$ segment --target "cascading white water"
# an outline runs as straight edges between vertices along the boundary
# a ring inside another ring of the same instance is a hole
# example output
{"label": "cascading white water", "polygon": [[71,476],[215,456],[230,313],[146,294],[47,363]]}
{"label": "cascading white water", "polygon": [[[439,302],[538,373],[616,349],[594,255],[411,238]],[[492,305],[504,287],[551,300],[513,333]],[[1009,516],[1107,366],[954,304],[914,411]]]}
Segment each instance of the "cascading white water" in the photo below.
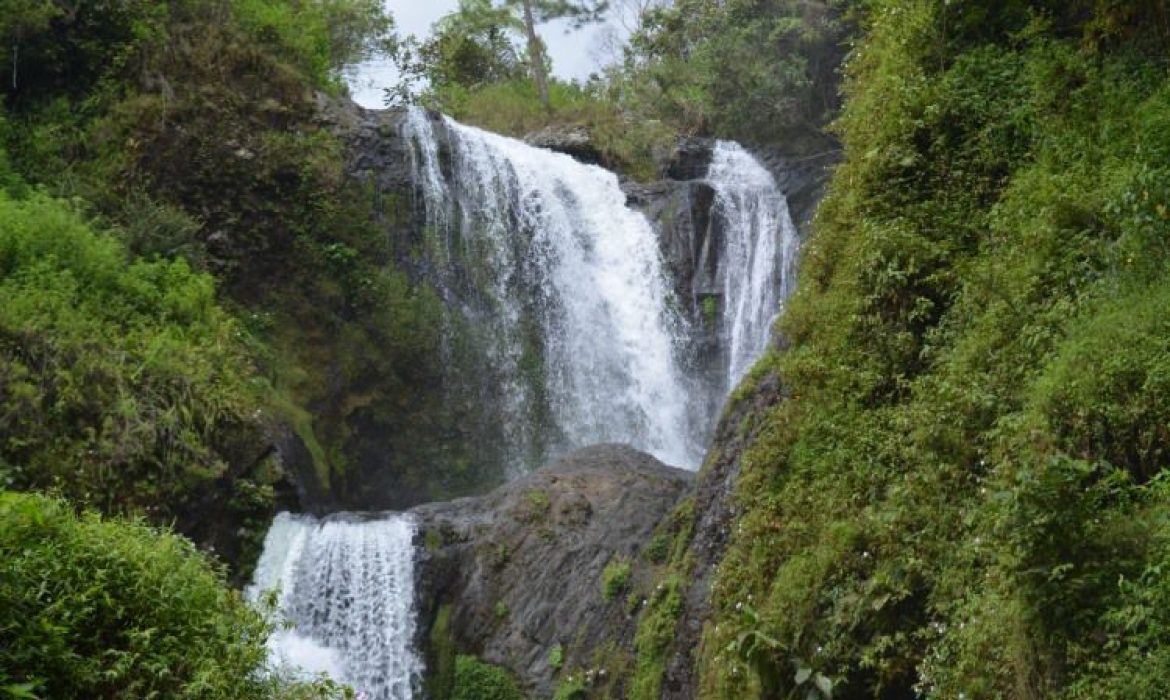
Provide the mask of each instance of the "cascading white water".
{"label": "cascading white water", "polygon": [[724,233],[724,250],[721,262],[724,290],[723,326],[727,351],[727,387],[734,387],[767,347],[772,322],[780,312],[780,306],[794,285],[799,239],[789,212],[786,198],[764,166],[736,142],[717,141],[707,176],[716,193],[714,214]]}
{"label": "cascading white water", "polygon": [[[517,454],[548,458],[536,444],[547,439],[556,451],[601,442],[624,442],[654,454],[668,464],[697,468],[702,450],[687,422],[688,383],[676,359],[682,331],[674,314],[654,232],[646,218],[628,207],[615,174],[562,155],[443,119],[438,124],[417,108],[408,115],[403,134],[412,144],[415,183],[423,191],[428,228],[442,239],[437,251],[444,258],[447,291],[463,305],[463,313],[483,329],[491,366],[503,379],[495,397]],[[536,404],[547,405],[549,425],[535,426],[529,416]]]}
{"label": "cascading white water", "polygon": [[[428,226],[428,255],[444,300],[477,328],[492,377],[473,399],[487,401],[501,414],[520,469],[545,451],[609,441],[627,442],[678,466],[696,467],[703,447],[696,438],[710,428],[689,422],[688,406],[695,404],[695,384],[684,376],[677,358],[684,330],[675,316],[655,234],[645,217],[629,208],[614,174],[561,155],[412,110],[403,131],[412,144],[412,170]],[[362,691],[369,700],[411,700],[423,667],[414,649],[414,523],[404,515],[365,520],[343,515],[325,520],[282,514],[272,523],[249,595],[257,600],[265,590],[279,589],[278,611],[294,625],[272,636],[273,659],[308,672],[323,672]],[[716,193],[713,217],[724,246],[719,259],[724,299],[722,325],[728,361],[719,399],[736,384],[766,347],[771,324],[793,284],[799,241],[782,192],[766,169],[737,143],[718,142],[706,177]],[[534,420],[533,405],[547,406],[548,420]]]}
{"label": "cascading white water", "polygon": [[367,700],[411,700],[423,668],[414,648],[414,522],[406,516],[381,517],[376,520],[323,520],[280,513],[271,526],[248,596],[255,601],[267,591],[279,590],[278,612],[294,626],[276,633],[269,642],[275,663],[310,673],[324,672],[362,692]]}

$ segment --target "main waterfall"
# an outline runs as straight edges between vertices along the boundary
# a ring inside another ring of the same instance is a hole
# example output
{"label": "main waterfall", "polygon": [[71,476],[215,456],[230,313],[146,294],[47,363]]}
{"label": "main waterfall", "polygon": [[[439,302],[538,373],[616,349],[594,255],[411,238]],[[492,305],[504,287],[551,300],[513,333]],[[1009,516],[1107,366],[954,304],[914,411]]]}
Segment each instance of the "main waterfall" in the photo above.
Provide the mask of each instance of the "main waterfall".
{"label": "main waterfall", "polygon": [[616,175],[601,168],[413,109],[405,122],[405,136],[411,141],[416,185],[421,192],[439,284],[447,300],[477,332],[485,362],[484,373],[494,375],[494,385],[479,392],[497,403],[516,467],[534,467],[561,450],[604,442],[629,443],[672,465],[696,469],[703,452],[688,421],[688,381],[678,362],[683,327],[672,303],[653,229],[644,216],[628,208]]}

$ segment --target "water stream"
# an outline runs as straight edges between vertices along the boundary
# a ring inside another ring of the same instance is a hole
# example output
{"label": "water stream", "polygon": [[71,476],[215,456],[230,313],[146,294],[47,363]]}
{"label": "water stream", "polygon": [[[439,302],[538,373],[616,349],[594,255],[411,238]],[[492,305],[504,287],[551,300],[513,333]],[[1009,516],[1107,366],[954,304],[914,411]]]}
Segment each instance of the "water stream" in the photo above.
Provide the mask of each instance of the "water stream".
{"label": "water stream", "polygon": [[294,626],[277,632],[269,641],[274,663],[305,673],[326,673],[364,693],[364,700],[411,700],[421,677],[422,664],[414,649],[414,523],[406,516],[387,516],[372,520],[339,514],[325,520],[280,513],[271,526],[248,596],[255,601],[267,591],[278,591],[277,615]]}
{"label": "water stream", "polygon": [[439,257],[439,282],[449,303],[480,331],[489,370],[499,379],[492,396],[511,431],[508,439],[518,471],[531,469],[563,450],[604,442],[626,442],[678,467],[697,468],[703,449],[688,421],[689,383],[679,362],[683,328],[672,303],[654,230],[644,216],[628,207],[616,174],[558,154],[413,109],[407,118],[403,134],[413,143],[415,183],[422,191],[429,232],[434,237],[432,257]]}
{"label": "water stream", "polygon": [[779,313],[781,304],[794,285],[799,239],[789,212],[786,198],[771,175],[758,160],[736,142],[718,141],[715,147],[707,178],[716,191],[714,215],[724,233],[724,249],[721,259],[724,293],[723,324],[727,357],[727,390],[734,388],[767,347],[772,323]]}

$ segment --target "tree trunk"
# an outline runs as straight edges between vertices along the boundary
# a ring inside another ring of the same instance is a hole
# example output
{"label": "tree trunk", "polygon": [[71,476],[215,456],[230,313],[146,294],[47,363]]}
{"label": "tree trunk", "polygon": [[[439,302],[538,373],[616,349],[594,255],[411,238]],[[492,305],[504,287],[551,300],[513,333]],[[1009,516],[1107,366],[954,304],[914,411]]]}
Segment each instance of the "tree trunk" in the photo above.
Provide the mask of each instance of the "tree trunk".
{"label": "tree trunk", "polygon": [[533,79],[537,89],[542,106],[546,112],[551,112],[547,81],[547,77],[545,71],[543,45],[536,32],[533,9],[532,0],[522,0],[525,28],[528,41],[528,49]]}

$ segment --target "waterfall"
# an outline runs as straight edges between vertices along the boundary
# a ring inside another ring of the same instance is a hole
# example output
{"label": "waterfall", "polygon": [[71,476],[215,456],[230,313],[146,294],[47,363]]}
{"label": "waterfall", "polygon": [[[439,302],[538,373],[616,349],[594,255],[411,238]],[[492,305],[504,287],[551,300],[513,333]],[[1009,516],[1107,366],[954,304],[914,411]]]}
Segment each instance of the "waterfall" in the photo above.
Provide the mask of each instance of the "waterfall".
{"label": "waterfall", "polygon": [[[702,370],[703,378],[684,376],[688,330],[670,290],[655,232],[645,216],[629,208],[616,176],[609,171],[414,109],[405,118],[403,134],[409,144],[417,213],[426,225],[411,254],[442,297],[449,314],[443,357],[455,369],[463,361],[462,385],[447,388],[453,401],[484,404],[516,473],[540,465],[559,451],[601,442],[626,442],[676,466],[697,467],[717,406],[767,346],[771,323],[793,284],[798,241],[783,194],[768,171],[739,144],[717,142],[706,178],[715,192],[711,221],[722,244],[717,278],[722,286],[721,352],[727,367]],[[272,524],[249,596],[257,601],[265,591],[278,590],[277,612],[293,625],[272,635],[271,652],[277,663],[311,673],[323,672],[356,688],[371,700],[409,700],[418,686],[423,666],[414,649],[414,523],[408,516],[368,517],[340,514],[322,520],[283,513]]]}
{"label": "waterfall", "polygon": [[294,627],[276,632],[269,642],[275,664],[311,673],[324,672],[362,692],[367,700],[411,700],[423,667],[413,648],[415,631],[413,522],[407,516],[388,516],[374,520],[322,519],[280,513],[272,523],[248,596],[257,601],[266,591],[279,590],[277,612]]}
{"label": "waterfall", "polygon": [[724,340],[727,356],[727,386],[733,389],[767,347],[772,323],[780,311],[780,305],[794,287],[799,238],[789,213],[786,199],[771,175],[758,160],[735,142],[717,141],[707,178],[716,191],[714,214],[724,234],[724,248],[721,264],[724,290],[723,311]]}
{"label": "waterfall", "polygon": [[517,473],[539,465],[559,451],[601,442],[626,442],[672,465],[696,468],[704,450],[687,420],[689,382],[677,361],[684,335],[662,264],[654,230],[644,216],[628,208],[616,174],[574,159],[413,109],[405,121],[403,136],[411,143],[414,178],[427,221],[428,253],[443,297],[475,329],[484,359],[484,385],[473,390],[483,400],[493,401]]}

